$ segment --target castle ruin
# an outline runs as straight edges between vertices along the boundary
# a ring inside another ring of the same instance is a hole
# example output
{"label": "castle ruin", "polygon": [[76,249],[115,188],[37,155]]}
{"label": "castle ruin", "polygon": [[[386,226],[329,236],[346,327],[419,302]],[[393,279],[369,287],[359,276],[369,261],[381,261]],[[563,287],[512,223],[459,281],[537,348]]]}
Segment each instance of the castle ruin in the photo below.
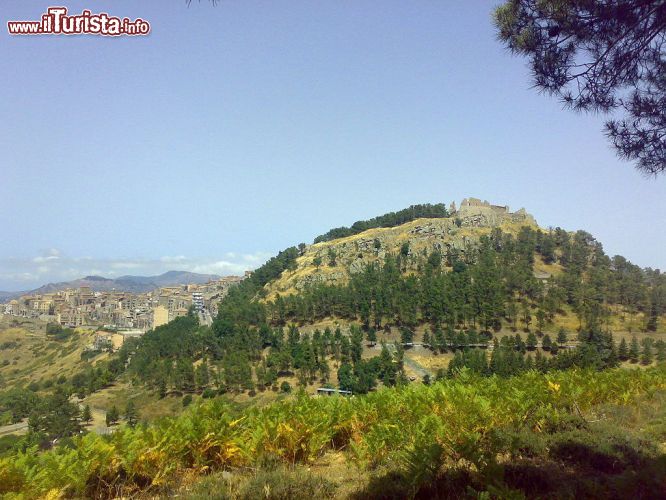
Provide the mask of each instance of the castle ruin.
{"label": "castle ruin", "polygon": [[[516,212],[510,212],[509,206],[503,205],[493,205],[487,201],[474,198],[465,198],[461,203],[459,209],[453,211],[452,215],[461,220],[463,225],[476,226],[481,226],[488,225],[495,226],[505,222],[523,222],[536,225],[535,219],[522,208]],[[455,209],[455,203],[450,206]]]}

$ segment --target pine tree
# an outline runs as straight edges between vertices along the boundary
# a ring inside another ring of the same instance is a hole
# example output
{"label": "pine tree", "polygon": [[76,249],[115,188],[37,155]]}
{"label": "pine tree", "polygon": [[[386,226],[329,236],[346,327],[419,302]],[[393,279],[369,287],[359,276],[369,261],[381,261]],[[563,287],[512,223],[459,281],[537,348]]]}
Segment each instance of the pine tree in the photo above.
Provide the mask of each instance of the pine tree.
{"label": "pine tree", "polygon": [[370,327],[367,332],[366,337],[368,342],[371,346],[375,345],[377,341],[377,337],[375,328],[371,327]]}
{"label": "pine tree", "polygon": [[543,373],[547,372],[547,364],[546,360],[542,354],[541,355],[541,351],[537,351],[536,353],[535,360],[535,368],[539,371]]}
{"label": "pine tree", "polygon": [[641,357],[641,364],[645,365],[649,365],[653,362],[654,358],[652,347],[652,339],[648,338],[644,338],[642,342],[643,347]]}
{"label": "pine tree", "polygon": [[511,329],[516,332],[517,326],[518,315],[519,313],[518,308],[516,304],[513,300],[510,300],[506,310],[507,311],[507,315],[511,324]]}
{"label": "pine tree", "polygon": [[81,416],[81,420],[86,423],[88,423],[92,421],[92,415],[91,410],[89,405],[85,405]]}
{"label": "pine tree", "polygon": [[161,376],[158,380],[158,392],[160,399],[163,399],[167,394],[167,387],[166,378],[165,376]]}
{"label": "pine tree", "polygon": [[536,336],[533,332],[529,332],[527,336],[526,343],[526,348],[531,351],[535,350],[537,345],[537,340]]}
{"label": "pine tree", "polygon": [[356,325],[352,325],[350,333],[351,340],[350,344],[351,348],[351,357],[354,364],[358,363],[361,359],[363,348],[362,344],[363,342],[363,334],[361,330]]}
{"label": "pine tree", "polygon": [[379,358],[379,377],[385,386],[393,386],[396,382],[396,369],[392,356],[384,342],[382,342],[382,348]]}
{"label": "pine tree", "polygon": [[657,353],[656,358],[658,362],[662,362],[666,361],[666,343],[662,340],[660,340],[656,342]]}
{"label": "pine tree", "polygon": [[564,328],[560,326],[557,337],[557,343],[561,346],[566,344],[568,340],[568,337],[566,332]]}
{"label": "pine tree", "polygon": [[620,361],[625,361],[629,359],[629,350],[627,344],[626,339],[623,337],[620,342],[618,350],[618,357]]}
{"label": "pine tree", "polygon": [[131,400],[129,400],[126,407],[125,412],[125,418],[127,422],[130,427],[134,427],[138,420],[138,413],[135,406],[134,402]]}
{"label": "pine tree", "polygon": [[413,341],[413,336],[414,336],[413,332],[409,329],[405,327],[403,327],[400,332],[401,334],[401,340],[402,344],[411,344]]}
{"label": "pine tree", "polygon": [[542,348],[547,351],[551,350],[552,345],[552,341],[549,335],[545,334],[542,340]]}
{"label": "pine tree", "polygon": [[514,342],[515,350],[523,354],[525,354],[527,350],[527,344],[523,341],[521,336],[519,335],[521,334],[516,334]]}
{"label": "pine tree", "polygon": [[443,353],[447,352],[447,343],[444,332],[441,328],[437,327],[434,333],[434,340],[433,351]]}
{"label": "pine tree", "polygon": [[631,346],[629,352],[629,358],[632,363],[637,363],[639,359],[640,352],[639,351],[639,344],[637,338],[634,336],[631,341]]}
{"label": "pine tree", "polygon": [[537,322],[537,328],[539,332],[542,332],[545,325],[545,322],[546,316],[543,310],[539,308],[536,314]]}
{"label": "pine tree", "polygon": [[525,358],[525,370],[533,370],[534,368],[534,360],[531,354],[528,354]]}
{"label": "pine tree", "polygon": [[429,331],[426,329],[424,332],[423,337],[423,341],[424,347],[428,348],[432,348],[431,343],[431,339]]}
{"label": "pine tree", "polygon": [[119,420],[120,414],[119,416],[119,411],[115,405],[106,413],[106,423],[107,427],[109,427],[115,424]]}

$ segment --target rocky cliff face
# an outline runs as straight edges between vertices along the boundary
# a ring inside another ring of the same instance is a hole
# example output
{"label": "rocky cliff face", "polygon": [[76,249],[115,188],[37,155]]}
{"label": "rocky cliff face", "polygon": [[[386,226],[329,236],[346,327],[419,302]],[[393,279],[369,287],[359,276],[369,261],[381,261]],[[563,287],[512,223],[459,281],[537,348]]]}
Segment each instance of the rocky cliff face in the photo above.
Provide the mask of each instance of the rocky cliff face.
{"label": "rocky cliff face", "polygon": [[[511,213],[508,207],[494,205],[471,198],[463,200],[458,211],[453,204],[451,218],[419,219],[396,227],[372,229],[356,235],[308,246],[297,260],[297,268],[293,271],[285,271],[279,279],[266,286],[271,299],[278,293],[283,295],[298,292],[308,285],[317,283],[338,284],[347,282],[349,275],[362,271],[367,264],[374,262],[383,262],[387,254],[398,255],[406,242],[409,248],[405,263],[407,268],[416,268],[417,257],[439,250],[445,258],[452,249],[464,253],[475,245],[481,236],[490,234],[493,228],[500,228],[505,232],[517,234],[523,226],[538,227],[534,218],[523,209]],[[335,265],[330,265],[332,254],[335,254]]]}

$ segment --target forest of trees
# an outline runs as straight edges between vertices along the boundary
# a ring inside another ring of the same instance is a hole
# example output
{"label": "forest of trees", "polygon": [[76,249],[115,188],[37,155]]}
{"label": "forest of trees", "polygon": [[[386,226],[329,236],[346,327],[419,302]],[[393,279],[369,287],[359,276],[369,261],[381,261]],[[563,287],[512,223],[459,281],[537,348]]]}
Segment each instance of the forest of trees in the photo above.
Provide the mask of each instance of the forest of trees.
{"label": "forest of trees", "polygon": [[[421,342],[435,354],[454,353],[448,369],[439,371],[435,378],[454,377],[463,367],[479,374],[509,376],[531,369],[542,371],[563,369],[573,366],[614,367],[621,361],[646,364],[666,358],[665,342],[614,342],[609,327],[610,316],[641,313],[641,322],[626,322],[627,330],[656,331],[666,306],[666,277],[657,270],[641,269],[620,256],[609,258],[594,237],[582,231],[572,234],[559,229],[546,232],[525,227],[515,236],[496,229],[465,252],[453,249],[444,255],[438,251],[411,252],[407,243],[397,255],[387,255],[382,263],[369,264],[363,271],[351,275],[347,285],[311,285],[298,294],[266,300],[265,285],[296,265],[300,250],[294,246],[279,253],[240,284],[231,288],[227,297],[219,304],[219,313],[211,327],[201,325],[193,313],[148,332],[140,339],[129,339],[116,354],[71,376],[0,394],[0,410],[9,424],[29,417],[34,432],[48,437],[77,433],[81,419],[78,409],[63,404],[71,394],[83,397],[105,387],[124,374],[164,396],[169,394],[214,396],[225,392],[290,391],[294,378],[302,387],[311,384],[334,386],[357,393],[366,393],[380,384],[389,386],[408,382],[403,365],[405,352],[415,340],[414,330],[425,327]],[[562,270],[546,282],[536,278],[533,270],[536,259],[557,266]],[[578,331],[552,333],[558,315],[576,314]],[[335,318],[348,326],[303,332],[298,327],[327,318]],[[71,333],[50,324],[47,334],[54,340],[66,339]],[[364,349],[380,344],[375,357],[362,356]],[[387,333],[398,328],[400,341],[388,340]],[[515,332],[498,340],[494,334],[502,329]],[[37,396],[37,390],[51,391],[51,397]],[[390,217],[383,216],[372,220],[388,223]],[[131,408],[129,421],[136,421]],[[568,341],[578,340],[575,349]]]}
{"label": "forest of trees", "polygon": [[[347,285],[312,285],[297,295],[279,296],[265,307],[268,320],[276,325],[313,322],[330,316],[352,320],[360,320],[366,329],[371,326],[378,329],[391,325],[415,326],[419,324],[448,325],[454,328],[475,327],[488,331],[508,326],[515,330],[521,325],[526,331],[533,327],[539,332],[559,314],[565,314],[565,305],[577,315],[580,328],[587,330],[602,330],[610,318],[612,307],[620,307],[624,312],[644,313],[646,320],[642,325],[627,325],[628,329],[656,330],[659,317],[666,308],[666,276],[657,270],[641,269],[619,256],[609,258],[595,239],[587,233],[580,231],[572,235],[560,229],[547,233],[524,227],[516,237],[495,228],[489,237],[483,237],[475,251],[465,253],[453,251],[444,256],[437,250],[419,255],[411,255],[409,251],[387,256],[381,265],[371,264],[362,272],[352,275]],[[538,255],[547,264],[556,263],[562,265],[562,273],[545,283],[534,276],[533,265]],[[417,273],[405,272],[407,267],[419,269]]]}

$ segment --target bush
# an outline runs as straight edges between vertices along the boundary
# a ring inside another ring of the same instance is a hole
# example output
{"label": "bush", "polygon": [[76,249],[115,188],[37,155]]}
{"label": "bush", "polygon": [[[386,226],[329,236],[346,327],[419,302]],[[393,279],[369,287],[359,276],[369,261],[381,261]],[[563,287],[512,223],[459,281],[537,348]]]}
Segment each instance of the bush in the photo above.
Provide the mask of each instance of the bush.
{"label": "bush", "polygon": [[332,498],[335,492],[335,485],[324,478],[315,475],[300,468],[293,469],[283,468],[273,470],[261,471],[247,481],[241,488],[238,496],[242,499],[253,500],[260,498],[266,498],[278,500],[284,500],[301,499],[306,500]]}
{"label": "bush", "polygon": [[286,381],[283,381],[280,387],[281,392],[286,393],[292,392],[291,391],[292,389],[290,384]]}
{"label": "bush", "polygon": [[206,399],[214,398],[218,393],[219,392],[211,388],[207,388],[202,392],[202,396],[205,400]]}
{"label": "bush", "polygon": [[625,435],[617,435],[617,428],[607,429],[598,427],[590,430],[578,430],[555,434],[550,441],[550,456],[569,463],[575,466],[590,467],[599,472],[610,474],[618,474],[629,468],[639,469],[646,462],[647,454],[656,455],[656,449],[649,442],[633,440]]}

